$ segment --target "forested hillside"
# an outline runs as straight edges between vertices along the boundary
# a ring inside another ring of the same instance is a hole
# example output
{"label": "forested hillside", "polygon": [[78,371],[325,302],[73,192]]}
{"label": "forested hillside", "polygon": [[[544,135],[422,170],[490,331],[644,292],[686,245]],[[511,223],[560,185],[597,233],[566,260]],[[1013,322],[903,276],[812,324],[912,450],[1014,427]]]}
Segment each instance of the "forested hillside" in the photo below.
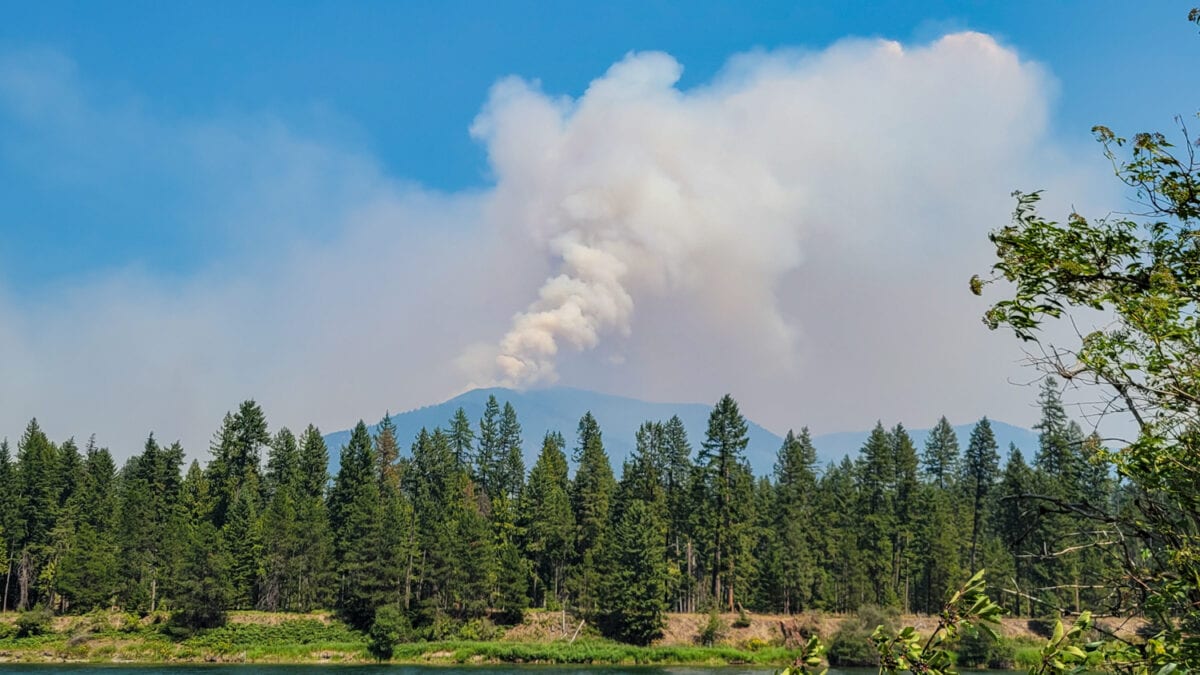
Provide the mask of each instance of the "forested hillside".
{"label": "forested hillside", "polygon": [[1099,545],[1110,535],[1076,515],[1035,508],[1026,494],[1054,495],[1101,510],[1120,510],[1127,496],[1100,455],[1100,442],[1068,419],[1056,390],[1048,382],[1042,390],[1038,449],[1030,458],[1011,448],[1003,465],[988,419],[978,421],[965,448],[944,418],[919,448],[902,425],[874,428],[855,458],[821,468],[808,431],[789,432],[778,449],[771,476],[755,478],[746,459],[747,424],[733,398],[724,396],[711,411],[703,438],[690,438],[678,417],[642,424],[631,457],[613,470],[601,427],[589,412],[570,436],[547,432],[532,467],[524,465],[522,428],[515,407],[491,397],[477,421],[460,409],[440,426],[401,440],[387,418],[372,435],[361,421],[341,449],[340,467],[330,481],[329,450],[318,429],[271,431],[263,411],[251,400],[225,416],[212,445],[210,462],[183,467],[184,449],[148,438],[143,451],[118,468],[107,450],[92,442],[50,441],[34,419],[14,447],[0,445],[0,523],[4,558],[3,608],[76,613],[113,605],[136,613],[168,609],[182,627],[218,626],[231,607],[300,612],[328,606],[361,630],[383,621],[400,638],[444,638],[484,622],[516,621],[527,607],[565,608],[594,620],[619,639],[642,644],[659,634],[664,611],[735,610],[793,612],[816,608],[842,612],[872,603],[914,612],[936,612],[950,589],[984,566],[998,600],[1015,615],[1043,615],[1060,608],[1118,608],[1121,602],[1109,582],[1118,565]]}

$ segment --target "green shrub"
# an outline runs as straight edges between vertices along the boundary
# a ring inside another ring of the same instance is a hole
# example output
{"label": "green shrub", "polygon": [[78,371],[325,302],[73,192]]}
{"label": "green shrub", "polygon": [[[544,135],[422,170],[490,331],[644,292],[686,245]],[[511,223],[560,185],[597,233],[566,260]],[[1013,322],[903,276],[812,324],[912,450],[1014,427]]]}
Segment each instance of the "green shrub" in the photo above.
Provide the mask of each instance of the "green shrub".
{"label": "green shrub", "polygon": [[118,630],[123,633],[134,633],[139,631],[142,627],[140,617],[134,614],[128,613],[124,613],[120,618],[120,624]]}
{"label": "green shrub", "polygon": [[433,614],[432,620],[425,630],[427,639],[431,641],[441,641],[451,639],[458,634],[459,625],[457,621],[447,613],[438,611]]}
{"label": "green shrub", "polygon": [[702,628],[696,640],[701,646],[713,646],[727,635],[728,628],[715,608],[709,614],[707,622]]}
{"label": "green shrub", "polygon": [[53,618],[51,612],[47,609],[39,607],[29,611],[21,612],[16,621],[16,637],[21,638],[43,635],[51,632]]}
{"label": "green shrub", "polygon": [[736,629],[742,629],[750,627],[752,623],[750,618],[744,608],[739,611],[738,618],[732,623],[732,627]]}
{"label": "green shrub", "polygon": [[395,645],[403,640],[405,636],[411,633],[411,625],[409,620],[398,607],[387,605],[377,609],[373,623],[368,632],[369,641],[367,647],[368,651],[376,660],[381,662],[390,660],[393,656]]}
{"label": "green shrub", "polygon": [[957,665],[965,667],[979,667],[987,665],[995,641],[983,632],[975,630],[966,630],[958,641],[957,650]]}
{"label": "green shrub", "polygon": [[1053,635],[1055,625],[1058,619],[1055,617],[1041,617],[1037,618],[1032,618],[1027,621],[1027,628],[1036,635],[1044,639],[1050,639]]}
{"label": "green shrub", "polygon": [[870,637],[880,625],[893,632],[896,615],[894,610],[887,610],[871,605],[864,605],[855,615],[844,620],[832,637],[826,654],[830,664],[836,667],[866,667],[878,665],[878,657],[874,646],[870,641]]}
{"label": "green shrub", "polygon": [[503,635],[505,631],[486,617],[471,620],[463,624],[458,630],[458,638],[462,640],[475,641],[491,641],[497,639]]}

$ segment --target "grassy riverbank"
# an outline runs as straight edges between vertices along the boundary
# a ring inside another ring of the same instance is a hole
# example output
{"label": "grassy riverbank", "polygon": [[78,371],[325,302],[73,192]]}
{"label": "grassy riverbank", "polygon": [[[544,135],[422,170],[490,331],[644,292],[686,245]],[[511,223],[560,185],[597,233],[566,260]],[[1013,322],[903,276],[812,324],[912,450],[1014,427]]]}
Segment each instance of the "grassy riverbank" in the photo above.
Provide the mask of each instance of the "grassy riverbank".
{"label": "grassy riverbank", "polygon": [[[14,616],[0,619],[0,662],[254,663],[273,664],[322,663],[370,663],[366,637],[324,614],[304,615],[275,615],[259,613],[236,613],[225,627],[190,636],[172,635],[161,617],[137,618],[119,614],[101,614],[57,619],[46,633],[17,638]],[[787,664],[793,656],[789,650],[764,644],[757,648],[681,646],[636,647],[602,639],[587,632],[572,644],[562,640],[548,642],[500,640],[492,641],[436,641],[399,644],[396,649],[393,663],[500,663],[709,665],[752,664],[775,666]]]}
{"label": "grassy riverbank", "polygon": [[[366,637],[323,612],[304,615],[234,612],[227,626],[195,635],[176,635],[167,627],[165,615],[137,617],[116,612],[54,619],[42,634],[17,638],[16,614],[0,615],[0,662],[183,663],[252,663],[275,664],[327,663],[371,663]],[[523,624],[498,631],[493,640],[451,639],[398,644],[395,649],[393,663],[434,664],[481,664],[485,663],[719,665],[742,664],[780,667],[790,662],[795,653],[780,646],[778,623],[785,617],[755,616],[749,624],[735,629],[730,621],[716,646],[699,646],[695,640],[706,615],[671,615],[662,641],[650,647],[637,647],[603,639],[592,629],[553,612],[531,612]],[[1016,668],[1031,666],[1039,658],[1037,637],[1025,633],[1018,622],[1009,621],[1004,639]],[[821,615],[811,621],[827,641],[844,617]],[[904,617],[921,629],[929,617]]]}

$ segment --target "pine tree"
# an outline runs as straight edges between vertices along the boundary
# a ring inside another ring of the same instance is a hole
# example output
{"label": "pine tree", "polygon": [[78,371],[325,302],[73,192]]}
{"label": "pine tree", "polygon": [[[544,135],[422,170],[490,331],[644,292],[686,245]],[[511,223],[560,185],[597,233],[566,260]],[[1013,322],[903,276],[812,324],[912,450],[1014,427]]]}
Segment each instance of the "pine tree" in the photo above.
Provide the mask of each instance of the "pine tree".
{"label": "pine tree", "polygon": [[18,445],[16,473],[15,526],[12,539],[16,556],[18,598],[16,606],[19,610],[28,609],[40,599],[34,586],[44,564],[57,514],[59,493],[56,477],[57,452],[34,418],[28,425]]}
{"label": "pine tree", "polygon": [[893,587],[904,611],[910,611],[911,576],[915,561],[912,549],[913,523],[917,515],[918,469],[918,458],[913,442],[902,424],[897,424],[889,434],[893,450],[895,473],[895,530],[893,536]]}
{"label": "pine tree", "polygon": [[640,499],[632,499],[614,528],[615,572],[605,585],[606,629],[617,639],[636,644],[645,645],[660,636],[665,623],[667,583],[667,571],[665,561],[665,525],[648,504]]}
{"label": "pine tree", "polygon": [[7,437],[0,440],[0,553],[5,563],[3,594],[0,598],[0,612],[7,612],[10,606],[9,599],[15,556],[18,546],[16,539],[19,498],[15,476],[15,470]]}
{"label": "pine tree", "polygon": [[457,408],[446,432],[453,449],[456,463],[462,470],[469,470],[475,461],[474,454],[474,447],[475,435],[465,411],[462,407]]}
{"label": "pine tree", "polygon": [[791,613],[805,609],[811,600],[816,574],[816,562],[813,557],[814,543],[811,539],[812,524],[817,522],[812,503],[817,487],[815,471],[816,455],[808,429],[803,427],[799,436],[789,431],[778,453],[774,468],[775,494],[771,524],[776,544],[771,553],[772,571],[771,595],[778,599],[782,612]]}
{"label": "pine tree", "polygon": [[494,395],[489,395],[484,412],[479,424],[478,447],[476,454],[474,479],[485,492],[490,495],[495,493],[497,478],[495,474],[501,456],[500,413],[499,404]]}
{"label": "pine tree", "polygon": [[267,469],[264,479],[264,498],[270,500],[281,490],[287,491],[295,488],[300,478],[299,453],[296,437],[287,427],[282,427],[272,439],[268,447],[268,453]]}
{"label": "pine tree", "polygon": [[915,559],[922,561],[917,573],[912,611],[929,614],[935,614],[940,611],[945,600],[963,578],[959,564],[961,553],[960,536],[952,492],[938,486],[936,482],[920,486],[913,525],[915,537],[914,546]]}
{"label": "pine tree", "polygon": [[225,525],[229,512],[243,491],[249,491],[248,497],[256,511],[259,507],[260,491],[262,482],[260,469],[261,449],[271,441],[263,411],[253,400],[247,400],[240,405],[237,414],[227,414],[212,446],[213,459],[209,466],[209,481],[214,500],[213,516],[214,524],[219,528]]}
{"label": "pine tree", "polygon": [[297,530],[306,534],[301,543],[302,547],[295,561],[296,581],[296,608],[304,611],[325,605],[334,597],[330,592],[333,558],[333,544],[325,498],[328,484],[328,450],[320,431],[310,424],[301,436],[299,454],[300,474],[298,480],[296,514]]}
{"label": "pine tree", "polygon": [[[451,548],[448,563],[448,579],[443,594],[448,602],[446,607],[453,610],[460,619],[476,618],[484,615],[490,604],[492,592],[497,586],[497,570],[496,547],[491,526],[484,511],[488,501],[486,495],[476,494],[474,484],[456,472],[462,479],[457,482],[462,491],[457,502],[452,505],[451,536]],[[440,431],[435,433],[440,437]]]}
{"label": "pine tree", "polygon": [[736,606],[736,589],[747,577],[747,570],[737,564],[747,550],[746,531],[752,519],[753,497],[752,475],[744,457],[745,448],[748,444],[748,428],[735,400],[728,393],[716,404],[709,417],[707,434],[697,462],[703,469],[703,478],[710,516],[707,524],[710,558],[709,568],[712,596],[716,602],[726,604],[730,612]]}
{"label": "pine tree", "polygon": [[496,553],[497,575],[497,594],[495,606],[500,612],[501,621],[510,624],[518,624],[522,622],[525,610],[529,607],[530,599],[527,591],[530,577],[530,562],[523,556],[519,547],[513,542],[501,542]]}
{"label": "pine tree", "polygon": [[110,606],[119,589],[114,515],[117,509],[115,465],[107,449],[96,448],[94,437],[88,441],[78,489],[70,500],[70,509],[75,518],[72,541],[59,562],[56,585],[63,598],[63,606],[82,611]]}
{"label": "pine tree", "polygon": [[565,443],[561,434],[549,431],[544,438],[541,452],[530,473],[527,488],[523,496],[522,509],[525,550],[532,560],[534,568],[534,601],[544,608],[549,597],[560,602],[565,571],[573,553],[576,536],[576,525],[571,507],[567,460],[563,450]]}
{"label": "pine tree", "polygon": [[255,502],[248,491],[241,491],[229,511],[223,531],[233,565],[231,569],[232,607],[242,609],[254,608],[258,603],[258,589],[262,572],[259,565],[263,551],[262,528]]}
{"label": "pine tree", "polygon": [[206,520],[189,523],[187,539],[180,578],[180,589],[172,616],[172,622],[182,627],[193,630],[211,629],[225,624],[233,592],[229,581],[233,564],[220,531]]}
{"label": "pine tree", "polygon": [[979,542],[983,528],[989,520],[990,499],[999,473],[999,458],[996,442],[988,419],[984,417],[977,424],[972,431],[969,444],[963,460],[963,473],[961,480],[971,507],[971,532],[968,571],[973,573],[978,569],[977,562]]}
{"label": "pine tree", "polygon": [[896,476],[895,452],[890,438],[881,423],[877,423],[861,450],[855,469],[858,485],[859,503],[856,510],[859,519],[856,529],[858,542],[873,589],[869,601],[884,606],[896,605],[895,587],[892,582],[893,564],[895,559],[894,538],[897,527],[895,520]]}
{"label": "pine tree", "polygon": [[[284,426],[276,435],[271,444],[265,481],[268,500],[261,519],[261,553],[258,561],[260,581],[255,605],[259,608],[268,611],[279,611],[283,609],[295,609],[299,574],[298,565],[302,561],[305,541],[312,534],[301,528],[302,524],[298,517],[298,509],[301,498],[300,450],[293,433]],[[236,569],[241,566],[235,553]]]}
{"label": "pine tree", "polygon": [[125,583],[119,597],[126,607],[156,611],[161,597],[167,594],[174,578],[184,542],[183,514],[180,502],[181,481],[179,473],[183,458],[183,449],[177,444],[162,449],[151,433],[146,442],[142,453],[130,459],[122,470],[120,503],[117,528],[117,540],[120,547],[119,558]]}
{"label": "pine tree", "polygon": [[398,440],[396,436],[396,428],[389,411],[377,425],[374,439],[376,471],[381,484],[394,491],[399,491],[400,480],[398,462],[400,453]]}
{"label": "pine tree", "polygon": [[329,515],[333,533],[338,589],[336,604],[339,613],[347,623],[359,630],[366,630],[374,619],[375,611],[380,604],[386,581],[380,575],[379,557],[380,553],[382,513],[372,441],[365,424],[360,420],[353,430],[348,443],[342,450],[340,468],[329,494]]}
{"label": "pine tree", "polygon": [[821,568],[825,571],[825,581],[819,594],[819,601],[825,608],[841,612],[852,611],[866,603],[876,601],[876,594],[869,564],[878,560],[873,552],[865,551],[860,544],[863,536],[862,506],[864,501],[858,467],[846,456],[840,464],[829,466],[821,477],[817,494],[817,522],[827,524],[827,529],[817,531],[825,534],[819,547]]}
{"label": "pine tree", "polygon": [[960,448],[956,433],[945,416],[942,416],[927,438],[925,448],[921,458],[923,472],[939,490],[946,490],[957,475]]}
{"label": "pine tree", "polygon": [[395,427],[388,415],[378,424],[375,442],[377,457],[377,473],[383,521],[380,557],[380,571],[385,583],[383,602],[397,607],[402,606],[405,596],[405,581],[413,551],[411,550],[414,539],[412,530],[414,517],[412,506],[402,489],[404,467],[399,460],[399,446],[395,434]]}
{"label": "pine tree", "polygon": [[1026,463],[1020,450],[1011,444],[999,488],[999,505],[995,514],[996,530],[1011,556],[1017,594],[1001,598],[1009,612],[1017,616],[1032,614],[1032,600],[1023,601],[1029,592],[1030,566],[1025,555],[1029,550],[1029,536],[1035,523],[1031,517],[1037,512],[1028,496],[1033,480],[1033,471]]}
{"label": "pine tree", "polygon": [[575,451],[577,469],[571,492],[572,509],[577,527],[576,546],[577,555],[573,577],[573,584],[577,604],[587,611],[594,610],[603,569],[604,547],[608,532],[612,503],[616,490],[616,482],[608,455],[604,448],[600,427],[589,411],[581,418],[578,428],[578,444]]}
{"label": "pine tree", "polygon": [[694,470],[691,458],[692,452],[685,427],[678,416],[674,416],[662,426],[663,440],[664,489],[667,508],[667,534],[669,565],[676,583],[672,584],[672,595],[675,600],[675,611],[693,611],[695,607],[695,583],[691,570],[695,567],[694,542],[689,524],[693,513],[691,480]]}
{"label": "pine tree", "polygon": [[515,501],[519,495],[524,483],[525,471],[522,446],[521,429],[515,409],[511,403],[505,402],[499,428],[499,450],[498,465],[494,472],[496,480],[496,492],[511,501]]}

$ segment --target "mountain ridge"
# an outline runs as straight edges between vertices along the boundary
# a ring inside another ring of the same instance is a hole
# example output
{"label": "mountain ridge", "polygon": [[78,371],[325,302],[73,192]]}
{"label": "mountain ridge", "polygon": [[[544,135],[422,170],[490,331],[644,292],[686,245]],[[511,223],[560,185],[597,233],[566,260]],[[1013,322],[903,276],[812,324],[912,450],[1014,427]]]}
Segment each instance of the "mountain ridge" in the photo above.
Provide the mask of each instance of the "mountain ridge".
{"label": "mountain ridge", "polygon": [[[391,415],[400,444],[405,453],[421,428],[431,429],[446,426],[457,408],[463,407],[476,430],[488,397],[494,395],[501,404],[512,403],[522,427],[522,447],[527,469],[531,468],[540,450],[543,436],[548,431],[561,431],[572,449],[579,417],[590,410],[601,427],[605,447],[618,475],[622,463],[633,449],[636,429],[645,421],[664,421],[678,415],[684,424],[694,452],[704,439],[711,404],[654,402],[570,387],[556,387],[523,391],[496,387],[470,390],[440,403],[427,405]],[[756,475],[765,475],[772,470],[776,453],[783,438],[747,417],[749,441],[746,456]],[[854,457],[871,431],[867,430],[828,433],[814,436],[812,441],[818,452],[819,469],[846,456]],[[1036,433],[998,420],[991,421],[1002,456],[1006,455],[1010,442],[1029,454],[1036,446]],[[325,436],[331,455],[330,470],[336,471],[342,446],[349,440],[350,430],[344,429]],[[964,450],[975,423],[953,426]],[[918,450],[923,448],[929,429],[909,429]],[[374,434],[376,424],[368,428]]]}

